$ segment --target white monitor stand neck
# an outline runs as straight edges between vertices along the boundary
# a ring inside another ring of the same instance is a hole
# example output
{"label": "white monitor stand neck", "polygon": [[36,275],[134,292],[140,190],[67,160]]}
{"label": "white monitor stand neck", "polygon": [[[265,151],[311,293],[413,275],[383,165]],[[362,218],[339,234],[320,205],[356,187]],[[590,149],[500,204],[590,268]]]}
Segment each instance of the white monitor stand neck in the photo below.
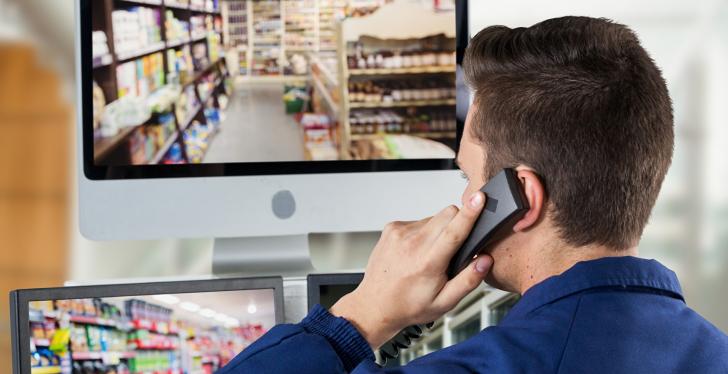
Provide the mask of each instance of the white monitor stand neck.
{"label": "white monitor stand neck", "polygon": [[213,274],[218,277],[237,276],[249,277],[256,276],[282,276],[284,280],[284,300],[285,322],[290,323],[297,323],[308,313],[306,279],[307,275],[315,271],[311,261],[309,247],[308,234],[296,235],[264,237],[218,238],[214,239],[212,265]]}
{"label": "white monitor stand neck", "polygon": [[303,277],[315,271],[311,261],[309,247],[308,234],[297,235],[262,237],[218,238],[214,240],[212,263],[212,272],[217,276],[227,275]]}

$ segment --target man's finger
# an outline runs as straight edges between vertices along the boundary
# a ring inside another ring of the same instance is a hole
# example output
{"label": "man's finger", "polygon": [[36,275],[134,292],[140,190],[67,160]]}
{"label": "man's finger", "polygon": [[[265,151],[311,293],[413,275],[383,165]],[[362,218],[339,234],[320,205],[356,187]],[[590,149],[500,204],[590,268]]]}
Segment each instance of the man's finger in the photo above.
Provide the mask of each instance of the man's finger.
{"label": "man's finger", "polygon": [[455,307],[461,300],[478,286],[489,272],[493,263],[492,257],[488,255],[481,255],[454,278],[447,282],[433,302],[435,309],[444,313]]}
{"label": "man's finger", "polygon": [[454,218],[458,214],[459,210],[456,206],[450,205],[440,211],[434,216],[429,221],[424,228],[428,240],[433,240],[438,237],[447,226]]}
{"label": "man's finger", "polygon": [[433,218],[433,216],[430,216],[417,221],[412,222],[411,227],[418,229],[430,222]]}
{"label": "man's finger", "polygon": [[485,204],[486,195],[480,191],[476,191],[447,225],[436,239],[433,248],[428,255],[432,256],[429,260],[444,268],[446,266],[467,237],[480,214]]}

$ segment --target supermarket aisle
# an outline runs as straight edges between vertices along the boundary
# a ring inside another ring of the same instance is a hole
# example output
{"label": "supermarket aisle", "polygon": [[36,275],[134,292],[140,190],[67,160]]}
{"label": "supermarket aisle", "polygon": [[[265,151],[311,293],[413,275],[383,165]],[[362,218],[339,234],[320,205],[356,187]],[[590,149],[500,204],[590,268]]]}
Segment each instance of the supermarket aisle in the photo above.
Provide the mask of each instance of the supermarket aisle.
{"label": "supermarket aisle", "polygon": [[226,119],[221,123],[220,131],[212,141],[204,161],[206,163],[245,162],[304,161],[303,143],[303,135],[298,125],[291,115],[286,115],[282,98],[283,92],[283,84],[279,82],[272,83],[245,83],[244,86],[239,86],[233,94],[230,106],[226,112]]}

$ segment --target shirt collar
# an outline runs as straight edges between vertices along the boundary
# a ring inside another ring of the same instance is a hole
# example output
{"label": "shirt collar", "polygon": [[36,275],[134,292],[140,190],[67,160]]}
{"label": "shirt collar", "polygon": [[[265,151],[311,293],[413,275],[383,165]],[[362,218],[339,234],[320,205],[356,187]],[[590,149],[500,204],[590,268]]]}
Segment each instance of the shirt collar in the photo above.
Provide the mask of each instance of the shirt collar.
{"label": "shirt collar", "polygon": [[617,286],[661,293],[684,301],[681,288],[675,273],[656,261],[627,256],[622,257],[608,257],[594,260],[579,262],[562,274],[550,277],[529,289],[509,313],[509,317],[522,316],[542,306],[572,294],[595,288]]}

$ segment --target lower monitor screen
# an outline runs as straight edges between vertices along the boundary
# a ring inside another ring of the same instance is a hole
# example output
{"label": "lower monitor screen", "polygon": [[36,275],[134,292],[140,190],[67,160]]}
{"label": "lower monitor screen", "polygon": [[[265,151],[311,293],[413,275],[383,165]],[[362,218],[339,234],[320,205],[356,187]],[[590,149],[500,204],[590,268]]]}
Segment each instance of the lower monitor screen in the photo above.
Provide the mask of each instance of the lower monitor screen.
{"label": "lower monitor screen", "polygon": [[212,373],[224,366],[241,351],[275,325],[274,290],[268,289],[231,291],[85,299],[36,301],[29,303],[30,342],[32,372],[55,373],[113,373],[117,374],[134,373]]}
{"label": "lower monitor screen", "polygon": [[319,289],[320,294],[320,298],[319,302],[324,308],[329,309],[342,297],[351,292],[355,290],[358,285],[356,284],[341,284],[339,285],[321,285]]}
{"label": "lower monitor screen", "polygon": [[89,45],[85,49],[84,90],[90,93],[85,121],[86,145],[92,145],[93,163],[97,166],[254,163],[312,161],[411,159],[454,159],[456,144],[456,100],[455,96],[456,32],[454,0],[433,2],[404,0],[370,1],[255,1],[251,0],[177,1],[92,1],[84,33]]}

